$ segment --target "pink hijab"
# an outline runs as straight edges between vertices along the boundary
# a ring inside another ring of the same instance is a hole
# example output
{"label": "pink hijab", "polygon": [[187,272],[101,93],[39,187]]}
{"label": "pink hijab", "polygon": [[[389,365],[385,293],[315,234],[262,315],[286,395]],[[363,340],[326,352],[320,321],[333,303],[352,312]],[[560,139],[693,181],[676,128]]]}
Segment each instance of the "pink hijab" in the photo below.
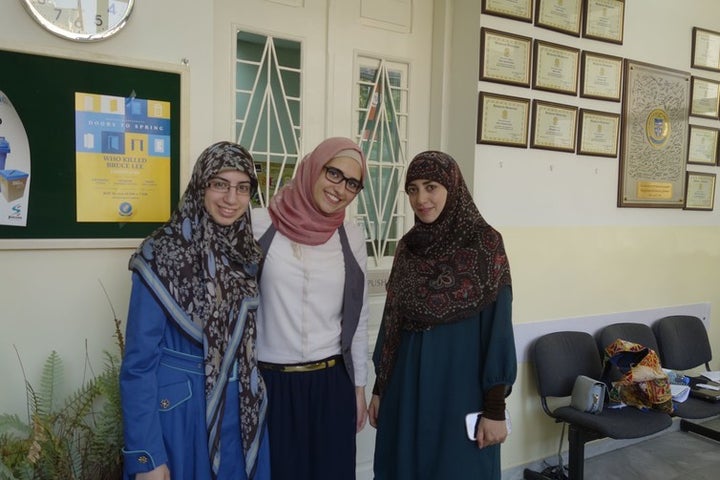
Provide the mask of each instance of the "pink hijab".
{"label": "pink hijab", "polygon": [[269,207],[270,216],[274,225],[280,232],[291,240],[302,244],[311,246],[324,244],[343,223],[345,215],[344,209],[329,215],[321,211],[316,207],[313,197],[313,186],[323,173],[323,167],[332,159],[339,156],[355,158],[359,157],[364,179],[366,170],[366,161],[359,146],[350,139],[342,137],[333,137],[323,141],[310,153],[303,158],[293,179],[288,183],[270,200]]}

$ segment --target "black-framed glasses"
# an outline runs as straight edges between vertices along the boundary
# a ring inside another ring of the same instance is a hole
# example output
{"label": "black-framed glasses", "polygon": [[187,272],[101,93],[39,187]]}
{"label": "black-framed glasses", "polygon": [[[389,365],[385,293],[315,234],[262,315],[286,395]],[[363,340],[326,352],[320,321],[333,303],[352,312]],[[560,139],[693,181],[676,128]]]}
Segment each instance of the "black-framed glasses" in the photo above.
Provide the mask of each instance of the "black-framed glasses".
{"label": "black-framed glasses", "polygon": [[326,173],[325,174],[326,179],[335,184],[339,184],[345,181],[345,187],[350,193],[356,194],[360,192],[364,187],[361,181],[354,178],[345,177],[342,171],[338,169],[333,167],[325,166],[324,168]]}
{"label": "black-framed glasses", "polygon": [[208,180],[207,187],[214,192],[225,194],[229,192],[233,187],[238,195],[250,195],[252,188],[250,181],[244,182],[239,182],[234,185],[222,179],[216,178],[209,181]]}

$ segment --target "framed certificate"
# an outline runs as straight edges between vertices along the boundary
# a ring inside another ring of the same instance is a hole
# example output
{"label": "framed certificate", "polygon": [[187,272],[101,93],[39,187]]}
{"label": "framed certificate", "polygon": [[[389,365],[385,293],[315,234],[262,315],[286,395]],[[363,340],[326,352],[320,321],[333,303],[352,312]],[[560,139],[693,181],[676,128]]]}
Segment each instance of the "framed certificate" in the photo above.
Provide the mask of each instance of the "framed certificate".
{"label": "framed certificate", "polygon": [[480,72],[479,79],[482,80],[521,86],[530,87],[530,62],[532,51],[532,38],[502,32],[482,27],[481,32],[480,59]]}
{"label": "framed certificate", "polygon": [[688,155],[687,160],[687,164],[713,165],[717,165],[719,129],[715,128],[696,125],[689,125]]}
{"label": "framed certificate", "polygon": [[623,58],[615,56],[606,55],[587,51],[583,51],[581,56],[580,79],[580,96],[583,97],[619,102],[621,98],[621,92],[623,73]]}
{"label": "framed certificate", "polygon": [[535,148],[571,152],[575,151],[578,109],[577,107],[548,102],[535,99],[533,102],[531,136],[530,147]]}
{"label": "framed certificate", "polygon": [[714,207],[714,199],[716,178],[716,174],[712,173],[694,172],[687,172],[686,177],[686,194],[684,206],[684,210],[703,210],[712,211]]}
{"label": "framed certificate", "polygon": [[621,141],[619,157],[618,207],[683,208],[685,196],[685,178],[688,138],[688,117],[690,93],[690,73],[626,59],[624,63],[624,80],[622,109]]}
{"label": "framed certificate", "polygon": [[691,94],[690,115],[694,116],[717,119],[720,112],[720,82],[714,80],[693,76],[691,79]]}
{"label": "framed certificate", "polygon": [[625,0],[584,0],[583,33],[583,37],[591,39],[609,42],[619,44],[623,43]]}
{"label": "framed certificate", "polygon": [[532,85],[534,89],[543,90],[572,95],[577,95],[578,77],[578,70],[580,54],[580,49],[560,45],[539,40],[534,41],[534,63]]}
{"label": "framed certificate", "polygon": [[607,157],[616,157],[618,153],[620,120],[620,114],[603,112],[585,109],[580,109],[579,115],[578,132],[577,153],[581,155],[591,155]]}
{"label": "framed certificate", "polygon": [[482,13],[528,22],[532,22],[533,0],[482,0]]}
{"label": "framed certificate", "polygon": [[720,71],[720,32],[708,30],[697,27],[693,27],[692,34],[692,54],[691,67],[696,68],[714,71]]}
{"label": "framed certificate", "polygon": [[490,144],[526,148],[527,144],[528,126],[530,106],[530,99],[480,92],[478,104],[477,144]]}
{"label": "framed certificate", "polygon": [[583,0],[536,0],[535,13],[535,25],[544,28],[580,37]]}

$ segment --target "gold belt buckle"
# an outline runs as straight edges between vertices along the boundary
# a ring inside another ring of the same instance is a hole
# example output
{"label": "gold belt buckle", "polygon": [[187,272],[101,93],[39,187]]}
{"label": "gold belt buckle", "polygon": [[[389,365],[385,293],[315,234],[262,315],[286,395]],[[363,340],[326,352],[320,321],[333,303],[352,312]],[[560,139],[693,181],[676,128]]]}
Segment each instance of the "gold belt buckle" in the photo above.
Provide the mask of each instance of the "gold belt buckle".
{"label": "gold belt buckle", "polygon": [[323,369],[333,367],[337,361],[335,359],[331,359],[303,365],[291,365],[282,367],[282,372],[309,372]]}

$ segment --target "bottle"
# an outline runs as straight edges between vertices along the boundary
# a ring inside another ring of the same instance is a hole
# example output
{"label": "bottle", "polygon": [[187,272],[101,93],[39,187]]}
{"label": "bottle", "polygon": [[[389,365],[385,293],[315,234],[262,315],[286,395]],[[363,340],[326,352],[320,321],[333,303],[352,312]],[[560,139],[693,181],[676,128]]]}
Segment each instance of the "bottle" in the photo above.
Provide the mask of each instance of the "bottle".
{"label": "bottle", "polygon": [[688,377],[681,373],[673,370],[667,369],[662,369],[668,376],[669,381],[671,384],[684,385],[689,385],[690,381],[689,377]]}

